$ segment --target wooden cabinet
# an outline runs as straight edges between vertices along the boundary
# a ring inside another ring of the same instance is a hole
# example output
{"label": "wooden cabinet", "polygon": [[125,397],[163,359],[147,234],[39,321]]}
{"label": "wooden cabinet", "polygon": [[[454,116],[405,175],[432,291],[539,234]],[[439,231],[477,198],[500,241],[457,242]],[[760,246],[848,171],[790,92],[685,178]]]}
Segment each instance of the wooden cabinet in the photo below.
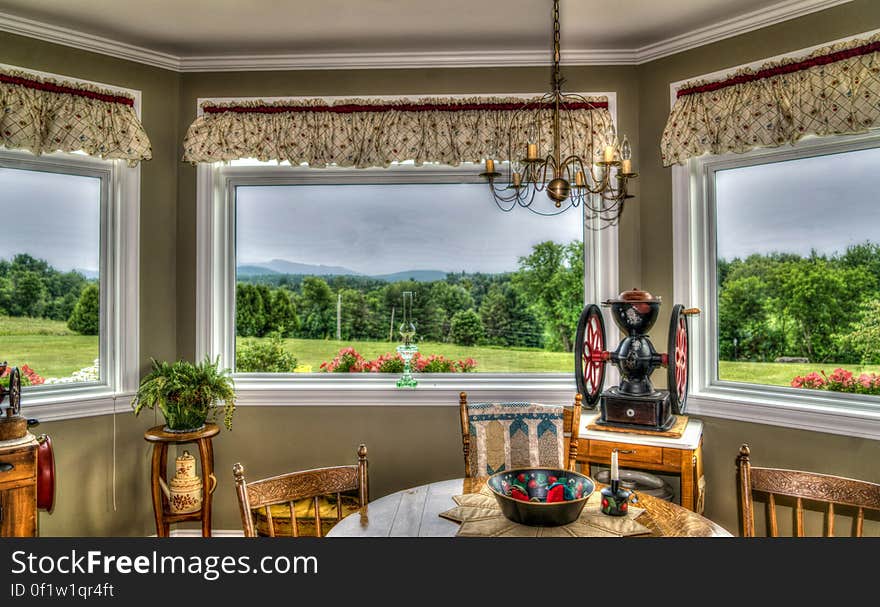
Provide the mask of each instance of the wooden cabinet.
{"label": "wooden cabinet", "polygon": [[699,514],[703,512],[705,496],[705,479],[703,475],[702,448],[702,421],[690,418],[681,438],[670,438],[648,435],[592,430],[588,427],[595,420],[596,414],[582,416],[577,460],[583,471],[589,474],[591,464],[609,465],[613,448],[629,453],[619,453],[620,467],[647,470],[679,476],[681,483],[681,506]]}
{"label": "wooden cabinet", "polygon": [[37,489],[36,485],[37,455],[37,443],[35,439],[26,443],[10,447],[0,448],[0,537],[35,537],[37,533]]}

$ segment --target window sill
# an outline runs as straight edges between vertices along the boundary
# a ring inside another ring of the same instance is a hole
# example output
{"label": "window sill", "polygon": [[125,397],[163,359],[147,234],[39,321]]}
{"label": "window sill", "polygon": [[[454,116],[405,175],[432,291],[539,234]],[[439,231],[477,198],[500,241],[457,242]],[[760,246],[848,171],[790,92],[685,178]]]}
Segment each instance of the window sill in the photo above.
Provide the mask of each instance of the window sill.
{"label": "window sill", "polygon": [[419,385],[415,388],[397,388],[395,384],[399,374],[348,375],[305,374],[295,377],[284,375],[276,377],[242,374],[234,376],[239,406],[458,406],[460,391],[467,392],[471,401],[497,400],[528,400],[565,403],[573,401],[576,390],[571,374],[503,374],[476,373],[467,375],[457,374],[441,374],[415,375]]}
{"label": "window sill", "polygon": [[713,417],[849,436],[880,440],[880,406],[857,399],[834,398],[822,393],[798,395],[794,397],[751,388],[720,386],[714,386],[688,395],[688,414]]}
{"label": "window sill", "polygon": [[104,385],[99,387],[77,388],[40,393],[23,395],[22,415],[28,418],[36,418],[42,423],[117,413],[123,411],[130,411],[130,401],[133,396],[132,392],[115,393]]}

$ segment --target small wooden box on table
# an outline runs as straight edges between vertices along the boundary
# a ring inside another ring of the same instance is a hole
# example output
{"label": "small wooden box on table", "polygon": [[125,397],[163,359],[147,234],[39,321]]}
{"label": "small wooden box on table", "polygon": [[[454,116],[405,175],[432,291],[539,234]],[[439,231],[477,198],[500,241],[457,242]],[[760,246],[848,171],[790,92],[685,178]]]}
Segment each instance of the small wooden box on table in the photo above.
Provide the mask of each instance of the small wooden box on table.
{"label": "small wooden box on table", "polygon": [[[151,486],[157,533],[158,537],[168,537],[171,523],[187,521],[202,521],[202,537],[210,537],[212,525],[212,493],[210,483],[214,468],[213,448],[211,439],[219,433],[219,426],[208,423],[203,429],[191,432],[180,433],[168,432],[161,426],[156,426],[144,432],[144,439],[153,444]],[[159,482],[160,478],[167,483],[167,467],[168,445],[196,443],[200,452],[203,502],[200,511],[183,514],[171,514],[169,503],[163,492]]]}
{"label": "small wooden box on table", "polygon": [[679,476],[681,481],[681,506],[702,515],[704,505],[705,485],[702,456],[702,421],[690,418],[680,438],[673,438],[655,435],[593,430],[587,428],[596,421],[597,415],[586,415],[582,416],[577,460],[581,470],[589,475],[591,464],[610,465],[612,451],[616,448],[620,451],[631,451],[631,453],[619,453],[620,467],[647,470]]}

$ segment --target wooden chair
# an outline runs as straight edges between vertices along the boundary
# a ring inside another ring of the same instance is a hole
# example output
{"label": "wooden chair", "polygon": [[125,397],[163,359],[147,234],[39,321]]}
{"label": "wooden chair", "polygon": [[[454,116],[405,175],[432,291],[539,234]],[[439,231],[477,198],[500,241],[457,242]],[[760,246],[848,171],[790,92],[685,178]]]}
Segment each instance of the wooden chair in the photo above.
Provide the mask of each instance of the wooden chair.
{"label": "wooden chair", "polygon": [[[564,442],[562,467],[569,470],[578,471],[576,460],[578,452],[580,422],[582,407],[582,394],[576,394],[573,405],[563,407],[563,422]],[[469,409],[466,392],[460,392],[460,415],[465,472],[465,476],[469,478],[473,476],[472,472],[473,468],[471,458],[475,456],[475,445],[471,445],[471,438],[469,425]],[[520,403],[498,403],[499,405],[510,404],[522,404]]]}
{"label": "wooden chair", "polygon": [[[244,468],[240,462],[233,465],[233,472],[244,533],[246,537],[289,535],[300,538],[300,521],[303,517],[303,505],[308,505],[308,516],[314,520],[314,535],[320,537],[346,514],[343,504],[343,492],[357,492],[355,510],[366,505],[369,497],[367,449],[362,443],[357,450],[358,463],[354,465],[321,468],[290,473],[247,483],[244,477]],[[323,515],[330,503],[327,496],[335,495],[335,510],[330,517]],[[322,517],[334,519],[326,520],[322,526]],[[262,519],[259,524],[255,524],[255,518]],[[290,533],[278,533],[288,529]],[[278,524],[283,517],[284,525]]]}
{"label": "wooden chair", "polygon": [[778,537],[778,529],[776,507],[776,496],[795,498],[795,515],[794,532],[796,537],[804,537],[804,500],[827,503],[825,519],[826,537],[833,536],[834,528],[835,504],[856,509],[856,515],[853,536],[862,537],[865,509],[880,511],[880,484],[816,473],[781,469],[753,467],[750,462],[750,450],[747,444],[743,444],[736,459],[741,526],[741,534],[745,537],[755,537],[753,491],[768,495],[767,510],[768,532],[771,537]]}

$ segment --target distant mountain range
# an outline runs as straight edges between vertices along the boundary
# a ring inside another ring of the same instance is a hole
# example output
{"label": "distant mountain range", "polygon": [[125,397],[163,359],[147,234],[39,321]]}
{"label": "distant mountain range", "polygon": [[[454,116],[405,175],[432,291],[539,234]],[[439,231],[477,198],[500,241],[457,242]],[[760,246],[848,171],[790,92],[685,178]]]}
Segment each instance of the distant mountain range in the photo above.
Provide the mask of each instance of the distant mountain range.
{"label": "distant mountain range", "polygon": [[414,270],[378,275],[366,275],[344,267],[306,264],[279,259],[274,259],[265,263],[253,264],[245,264],[237,266],[237,275],[243,277],[250,277],[262,275],[288,274],[293,275],[320,276],[361,276],[389,282],[397,282],[411,279],[420,282],[428,282],[445,279],[447,273],[439,270]]}

